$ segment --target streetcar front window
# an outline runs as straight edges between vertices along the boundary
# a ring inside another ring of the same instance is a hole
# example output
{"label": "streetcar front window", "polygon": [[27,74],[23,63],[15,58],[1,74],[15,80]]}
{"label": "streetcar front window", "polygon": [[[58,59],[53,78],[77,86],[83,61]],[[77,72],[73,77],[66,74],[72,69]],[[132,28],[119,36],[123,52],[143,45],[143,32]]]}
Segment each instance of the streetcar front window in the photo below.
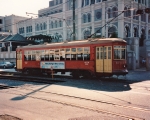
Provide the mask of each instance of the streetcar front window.
{"label": "streetcar front window", "polygon": [[126,47],[124,46],[114,46],[114,59],[126,59]]}

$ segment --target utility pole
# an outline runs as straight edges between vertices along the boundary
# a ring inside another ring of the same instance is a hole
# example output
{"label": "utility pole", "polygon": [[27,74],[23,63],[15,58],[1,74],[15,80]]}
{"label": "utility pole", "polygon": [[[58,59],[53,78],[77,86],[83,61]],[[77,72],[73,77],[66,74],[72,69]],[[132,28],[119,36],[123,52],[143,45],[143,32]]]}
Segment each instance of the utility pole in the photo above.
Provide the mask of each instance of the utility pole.
{"label": "utility pole", "polygon": [[73,0],[73,35],[72,33],[73,37],[73,40],[76,40],[75,29],[75,0]]}

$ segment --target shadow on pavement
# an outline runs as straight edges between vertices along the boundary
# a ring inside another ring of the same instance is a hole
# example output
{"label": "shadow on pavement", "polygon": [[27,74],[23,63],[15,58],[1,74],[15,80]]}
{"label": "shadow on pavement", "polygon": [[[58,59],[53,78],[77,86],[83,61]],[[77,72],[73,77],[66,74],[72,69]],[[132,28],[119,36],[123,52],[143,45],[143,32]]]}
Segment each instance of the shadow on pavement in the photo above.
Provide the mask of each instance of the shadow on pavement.
{"label": "shadow on pavement", "polygon": [[59,84],[61,83],[58,83],[59,85],[75,87],[84,89],[93,90],[104,91],[111,92],[128,91],[132,89],[130,86],[130,84],[131,84],[144,81],[150,80],[150,72],[148,71],[129,71],[129,74],[125,76],[119,76],[117,79],[117,76],[113,76],[112,78],[106,78],[90,79],[92,80],[88,79],[79,79],[69,80],[66,82]]}
{"label": "shadow on pavement", "polygon": [[46,85],[38,89],[34,90],[33,91],[28,93],[24,95],[18,96],[11,99],[11,100],[15,100],[13,101],[18,100],[22,100],[28,97],[28,96],[33,94],[51,85],[49,84]]}

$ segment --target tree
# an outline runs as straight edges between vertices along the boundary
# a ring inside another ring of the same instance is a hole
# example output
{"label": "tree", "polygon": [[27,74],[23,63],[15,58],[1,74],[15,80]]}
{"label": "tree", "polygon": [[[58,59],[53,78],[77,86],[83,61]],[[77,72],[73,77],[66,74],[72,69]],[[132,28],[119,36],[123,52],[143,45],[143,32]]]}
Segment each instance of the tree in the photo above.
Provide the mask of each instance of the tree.
{"label": "tree", "polygon": [[110,37],[111,38],[118,38],[118,36],[116,32],[113,32]]}

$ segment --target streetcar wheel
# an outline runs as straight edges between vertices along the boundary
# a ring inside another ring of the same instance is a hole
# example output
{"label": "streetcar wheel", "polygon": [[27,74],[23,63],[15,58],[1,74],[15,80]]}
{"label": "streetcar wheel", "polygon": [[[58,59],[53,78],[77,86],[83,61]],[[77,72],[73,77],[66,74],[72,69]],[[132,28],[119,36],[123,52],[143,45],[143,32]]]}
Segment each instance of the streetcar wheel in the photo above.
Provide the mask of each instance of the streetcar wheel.
{"label": "streetcar wheel", "polygon": [[85,78],[91,79],[92,77],[92,76],[91,72],[88,71],[84,71],[83,76]]}
{"label": "streetcar wheel", "polygon": [[29,70],[27,69],[26,69],[22,71],[22,74],[29,74]]}
{"label": "streetcar wheel", "polygon": [[78,79],[80,76],[78,71],[73,71],[72,73],[72,77]]}

